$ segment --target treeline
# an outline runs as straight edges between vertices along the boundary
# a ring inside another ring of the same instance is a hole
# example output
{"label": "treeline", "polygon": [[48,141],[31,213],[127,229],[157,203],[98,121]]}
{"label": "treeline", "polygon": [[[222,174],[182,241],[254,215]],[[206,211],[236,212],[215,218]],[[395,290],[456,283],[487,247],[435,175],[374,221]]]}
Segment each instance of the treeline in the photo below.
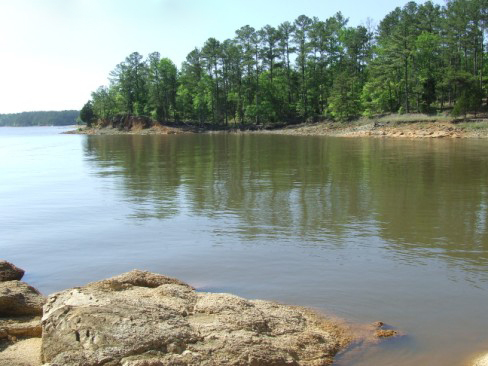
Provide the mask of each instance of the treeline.
{"label": "treeline", "polygon": [[384,113],[436,112],[448,109],[458,115],[481,110],[487,90],[488,63],[485,40],[488,21],[488,0],[449,0],[444,7],[428,1],[422,4],[411,2],[390,12],[377,26],[348,26],[348,20],[340,12],[325,20],[302,15],[292,22],[287,21],[275,27],[268,25],[258,30],[248,25],[237,30],[235,38],[222,41],[210,37],[202,47],[191,50],[179,71],[170,59],[161,57],[156,51],[145,59],[137,52],[131,54],[110,73],[110,86],[100,86],[92,95],[92,99],[83,107],[81,116],[84,121],[90,122],[97,118],[108,119],[120,114],[146,116],[163,123],[176,122],[208,123],[225,125],[237,124],[288,123],[324,119],[347,120],[363,115],[368,116]]}
{"label": "treeline", "polygon": [[43,111],[25,112],[13,114],[0,114],[0,126],[13,126],[17,127],[34,126],[58,126],[73,125],[77,123],[80,112],[76,110],[66,110],[62,111]]}

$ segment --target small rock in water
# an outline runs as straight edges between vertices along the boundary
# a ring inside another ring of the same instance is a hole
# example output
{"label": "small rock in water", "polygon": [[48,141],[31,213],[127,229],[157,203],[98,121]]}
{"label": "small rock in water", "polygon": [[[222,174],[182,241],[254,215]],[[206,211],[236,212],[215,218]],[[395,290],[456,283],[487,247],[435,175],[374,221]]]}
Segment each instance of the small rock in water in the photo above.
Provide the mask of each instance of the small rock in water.
{"label": "small rock in water", "polygon": [[4,260],[0,260],[0,282],[7,281],[17,280],[21,280],[25,272],[25,271],[17,267],[11,263]]}
{"label": "small rock in water", "polygon": [[373,323],[372,322],[372,326],[377,329],[375,329],[374,334],[377,338],[390,338],[399,335],[399,332],[395,330],[391,329],[389,329],[390,327],[383,322],[382,321],[378,321]]}
{"label": "small rock in water", "polygon": [[376,331],[375,334],[378,338],[388,338],[393,337],[398,335],[398,332],[394,330],[388,329],[380,329]]}

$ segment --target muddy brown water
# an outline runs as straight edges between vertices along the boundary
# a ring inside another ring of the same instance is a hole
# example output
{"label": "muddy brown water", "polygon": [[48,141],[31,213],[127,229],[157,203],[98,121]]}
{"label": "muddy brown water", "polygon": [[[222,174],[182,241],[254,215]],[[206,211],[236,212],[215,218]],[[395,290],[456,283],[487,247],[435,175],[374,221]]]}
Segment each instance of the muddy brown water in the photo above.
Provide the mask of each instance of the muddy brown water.
{"label": "muddy brown water", "polygon": [[405,336],[365,348],[359,345],[337,358],[337,365],[464,365],[479,352],[488,350],[488,140],[410,140],[367,138],[342,138],[254,135],[86,136],[60,134],[61,128],[0,128],[0,256],[28,270],[25,279],[46,294],[137,268],[177,277],[204,291],[229,292],[249,298],[261,298],[311,307],[358,324],[380,320],[404,332]]}

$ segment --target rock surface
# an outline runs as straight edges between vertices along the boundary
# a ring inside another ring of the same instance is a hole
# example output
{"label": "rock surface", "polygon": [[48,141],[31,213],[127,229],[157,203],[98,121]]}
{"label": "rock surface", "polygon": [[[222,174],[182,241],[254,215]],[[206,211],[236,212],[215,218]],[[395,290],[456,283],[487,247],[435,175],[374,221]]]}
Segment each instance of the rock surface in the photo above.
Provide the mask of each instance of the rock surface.
{"label": "rock surface", "polygon": [[259,132],[263,133],[310,136],[328,136],[351,137],[383,137],[416,139],[443,138],[488,138],[488,129],[468,129],[447,121],[417,121],[413,120],[400,122],[393,119],[391,122],[377,122],[359,121],[345,124],[329,123],[328,122],[296,125],[292,125],[281,129]]}
{"label": "rock surface", "polygon": [[488,366],[488,353],[478,358],[473,365],[474,366]]}
{"label": "rock surface", "polygon": [[0,282],[16,280],[21,280],[24,274],[24,270],[23,270],[8,262],[4,260],[0,260]]}
{"label": "rock surface", "polygon": [[343,328],[302,308],[287,306],[265,301],[251,301],[228,294],[198,293],[190,286],[180,281],[160,275],[135,270],[116,277],[58,293],[50,296],[44,308],[42,349],[43,361],[52,366],[65,365],[148,366],[171,365],[329,365],[334,355],[349,343],[350,338]]}
{"label": "rock surface", "polygon": [[41,321],[42,309],[45,299],[37,290],[23,282],[18,281],[24,276],[24,271],[12,264],[4,260],[0,260],[0,365],[19,366],[35,366],[40,365],[41,333],[42,333]]}
{"label": "rock surface", "polygon": [[12,337],[41,337],[42,332],[41,321],[41,316],[36,316],[34,317],[25,317],[9,318],[0,318],[0,340],[4,339],[8,339]]}
{"label": "rock surface", "polygon": [[46,298],[40,294],[39,291],[23,282],[17,281],[7,281],[5,282],[0,282],[0,317],[4,317],[34,315],[42,315],[42,308]]}

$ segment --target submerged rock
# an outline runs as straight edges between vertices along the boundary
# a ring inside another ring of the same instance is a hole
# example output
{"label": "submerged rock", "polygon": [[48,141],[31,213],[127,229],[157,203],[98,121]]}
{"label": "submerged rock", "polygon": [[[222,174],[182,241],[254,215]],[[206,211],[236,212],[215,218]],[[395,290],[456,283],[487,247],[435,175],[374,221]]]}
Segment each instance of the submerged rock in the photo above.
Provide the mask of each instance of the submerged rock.
{"label": "submerged rock", "polygon": [[23,282],[17,281],[8,281],[4,282],[0,282],[0,317],[34,315],[42,315],[42,308],[45,302],[45,297],[40,294],[39,291]]}
{"label": "submerged rock", "polygon": [[0,282],[16,280],[21,280],[24,274],[24,270],[21,269],[17,267],[11,263],[4,260],[0,260]]}
{"label": "submerged rock", "polygon": [[400,333],[396,330],[392,329],[392,328],[381,321],[377,321],[372,324],[372,327],[375,328],[374,335],[378,338],[390,338],[395,337],[400,335]]}
{"label": "submerged rock", "polygon": [[376,337],[381,338],[389,338],[394,337],[398,335],[398,333],[396,330],[388,329],[378,329],[375,333]]}
{"label": "submerged rock", "polygon": [[348,344],[349,336],[341,327],[305,309],[257,300],[251,301],[227,294],[198,293],[190,286],[178,280],[142,271],[132,271],[125,274],[106,280],[89,284],[84,287],[63,291],[50,296],[44,308],[42,352],[43,360],[52,366],[63,365],[113,365],[136,366],[184,365],[329,365],[334,355]]}

